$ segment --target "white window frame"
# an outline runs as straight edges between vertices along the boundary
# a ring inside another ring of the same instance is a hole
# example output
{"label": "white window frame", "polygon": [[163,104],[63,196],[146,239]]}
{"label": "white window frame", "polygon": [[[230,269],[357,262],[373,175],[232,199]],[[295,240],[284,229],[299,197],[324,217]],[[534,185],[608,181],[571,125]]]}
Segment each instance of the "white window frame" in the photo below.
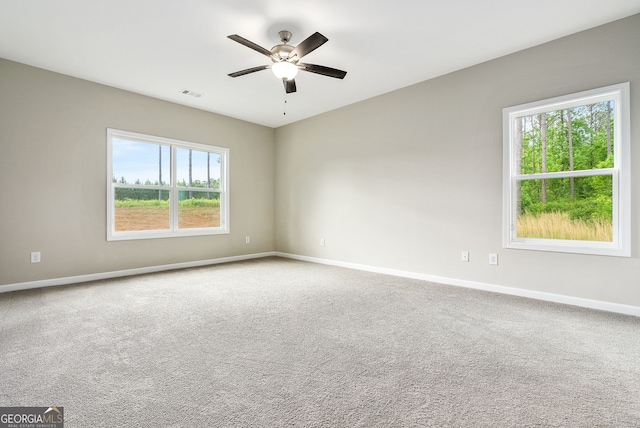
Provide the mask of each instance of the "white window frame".
{"label": "white window frame", "polygon": [[[515,106],[503,109],[503,244],[505,248],[600,255],[631,257],[630,209],[631,203],[630,180],[630,84],[627,82],[600,88]],[[600,170],[574,171],[520,175],[520,171],[516,171],[515,146],[515,119],[521,117],[601,102],[611,100],[615,101],[614,122],[614,167]],[[516,205],[516,181],[527,179],[544,179],[589,176],[611,174],[613,183],[612,199],[613,203],[613,237],[612,242],[523,238],[516,237],[516,222],[517,218]]]}
{"label": "white window frame", "polygon": [[[131,240],[206,235],[230,234],[229,216],[229,149],[221,147],[195,143],[173,139],[108,128],[107,133],[107,241]],[[162,186],[136,185],[127,184],[126,187],[131,188],[138,187],[170,191],[170,228],[165,230],[123,231],[119,232],[115,231],[115,190],[117,183],[112,183],[113,171],[113,138],[119,138],[139,142],[166,146],[170,147],[170,171],[171,181],[169,185]],[[200,187],[178,187],[177,182],[177,158],[176,153],[178,148],[210,152],[220,155],[220,188],[215,190],[220,196],[220,226],[207,228],[178,228],[178,191],[204,191]]]}

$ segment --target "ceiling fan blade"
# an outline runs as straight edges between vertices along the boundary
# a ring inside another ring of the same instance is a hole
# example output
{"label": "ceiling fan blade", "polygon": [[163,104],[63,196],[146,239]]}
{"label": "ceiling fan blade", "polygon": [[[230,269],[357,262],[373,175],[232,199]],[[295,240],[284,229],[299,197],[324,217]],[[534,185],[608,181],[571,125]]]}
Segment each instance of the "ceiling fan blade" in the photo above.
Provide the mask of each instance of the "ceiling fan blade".
{"label": "ceiling fan blade", "polygon": [[318,32],[316,32],[303,41],[295,47],[291,53],[289,54],[289,58],[293,58],[295,56],[298,60],[309,53],[316,49],[328,41],[328,39],[324,36]]}
{"label": "ceiling fan blade", "polygon": [[292,80],[283,80],[284,85],[286,93],[292,93],[296,92],[296,84],[294,79],[290,79]]}
{"label": "ceiling fan blade", "polygon": [[256,51],[268,57],[272,57],[272,52],[246,39],[236,34],[234,34],[227,37],[235,41]]}
{"label": "ceiling fan blade", "polygon": [[298,66],[301,70],[322,75],[335,78],[342,79],[346,76],[347,72],[340,70],[324,66],[311,64],[307,64],[299,63]]}
{"label": "ceiling fan blade", "polygon": [[233,77],[237,77],[252,73],[270,68],[270,65],[262,65],[264,66],[259,66],[243,70],[228,74],[228,76]]}

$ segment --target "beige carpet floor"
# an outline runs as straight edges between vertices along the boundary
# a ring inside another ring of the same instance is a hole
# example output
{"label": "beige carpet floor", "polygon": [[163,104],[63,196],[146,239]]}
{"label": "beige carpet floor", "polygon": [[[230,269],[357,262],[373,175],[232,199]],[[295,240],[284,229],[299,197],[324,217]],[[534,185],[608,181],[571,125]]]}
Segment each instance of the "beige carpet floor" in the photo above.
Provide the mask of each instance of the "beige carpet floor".
{"label": "beige carpet floor", "polygon": [[577,427],[640,427],[640,319],[627,316],[353,270],[277,258],[264,259],[74,285],[0,294],[0,406],[64,406],[66,427]]}

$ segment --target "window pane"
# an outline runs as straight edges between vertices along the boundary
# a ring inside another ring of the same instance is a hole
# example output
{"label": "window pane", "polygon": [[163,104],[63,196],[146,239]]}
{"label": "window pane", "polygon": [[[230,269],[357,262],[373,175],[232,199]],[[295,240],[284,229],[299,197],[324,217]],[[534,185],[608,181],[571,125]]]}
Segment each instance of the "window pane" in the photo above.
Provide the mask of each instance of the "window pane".
{"label": "window pane", "polygon": [[228,210],[228,192],[221,191],[229,186],[225,181],[229,150],[225,148],[192,143],[113,129],[107,129],[108,164],[107,182],[111,184],[108,190],[110,201],[107,205],[107,240],[112,241],[132,239],[162,238],[176,236],[208,235],[229,233]]}
{"label": "window pane", "polygon": [[170,147],[157,144],[145,143],[115,138],[113,140],[113,174],[112,181],[123,184],[127,184],[170,185]]}
{"label": "window pane", "polygon": [[181,187],[196,187],[220,189],[220,174],[221,158],[220,154],[182,148],[177,148],[177,185]]}
{"label": "window pane", "polygon": [[189,191],[179,191],[179,228],[197,228],[220,227],[220,196],[218,192],[195,191]]}
{"label": "window pane", "polygon": [[115,188],[115,232],[130,231],[155,230],[166,230],[170,228],[170,212],[169,191],[165,190],[161,190],[132,188]]}
{"label": "window pane", "polygon": [[601,241],[612,242],[612,175],[601,176],[519,181],[517,185],[518,205],[517,226],[516,230],[518,238],[560,239],[565,240]]}
{"label": "window pane", "polygon": [[520,174],[528,174],[609,168],[613,167],[614,135],[614,100],[516,118],[516,150],[520,155]]}

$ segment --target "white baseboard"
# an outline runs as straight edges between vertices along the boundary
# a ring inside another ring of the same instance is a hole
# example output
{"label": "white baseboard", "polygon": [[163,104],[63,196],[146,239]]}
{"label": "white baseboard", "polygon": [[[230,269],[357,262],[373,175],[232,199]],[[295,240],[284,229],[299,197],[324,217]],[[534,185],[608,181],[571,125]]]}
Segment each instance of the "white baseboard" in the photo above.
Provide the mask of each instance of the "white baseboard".
{"label": "white baseboard", "polygon": [[640,317],[640,307],[563,295],[510,287],[478,282],[398,270],[318,258],[275,252],[274,255],[280,257],[347,268],[421,280],[443,284],[487,291],[570,305],[629,315]]}
{"label": "white baseboard", "polygon": [[12,284],[0,285],[0,293],[46,287],[71,284],[92,281],[135,275],[164,271],[211,265],[266,257],[275,256],[275,252],[265,252],[252,254],[235,256],[213,259],[187,262],[123,270],[59,278],[19,283]]}
{"label": "white baseboard", "polygon": [[155,266],[59,278],[11,284],[0,285],[0,293],[46,287],[78,283],[157,272],[203,266],[275,256],[292,259],[390,275],[426,281],[523,297],[588,308],[640,317],[640,307],[542,292],[471,281],[379,267],[297,255],[279,252],[265,252],[252,254]]}

